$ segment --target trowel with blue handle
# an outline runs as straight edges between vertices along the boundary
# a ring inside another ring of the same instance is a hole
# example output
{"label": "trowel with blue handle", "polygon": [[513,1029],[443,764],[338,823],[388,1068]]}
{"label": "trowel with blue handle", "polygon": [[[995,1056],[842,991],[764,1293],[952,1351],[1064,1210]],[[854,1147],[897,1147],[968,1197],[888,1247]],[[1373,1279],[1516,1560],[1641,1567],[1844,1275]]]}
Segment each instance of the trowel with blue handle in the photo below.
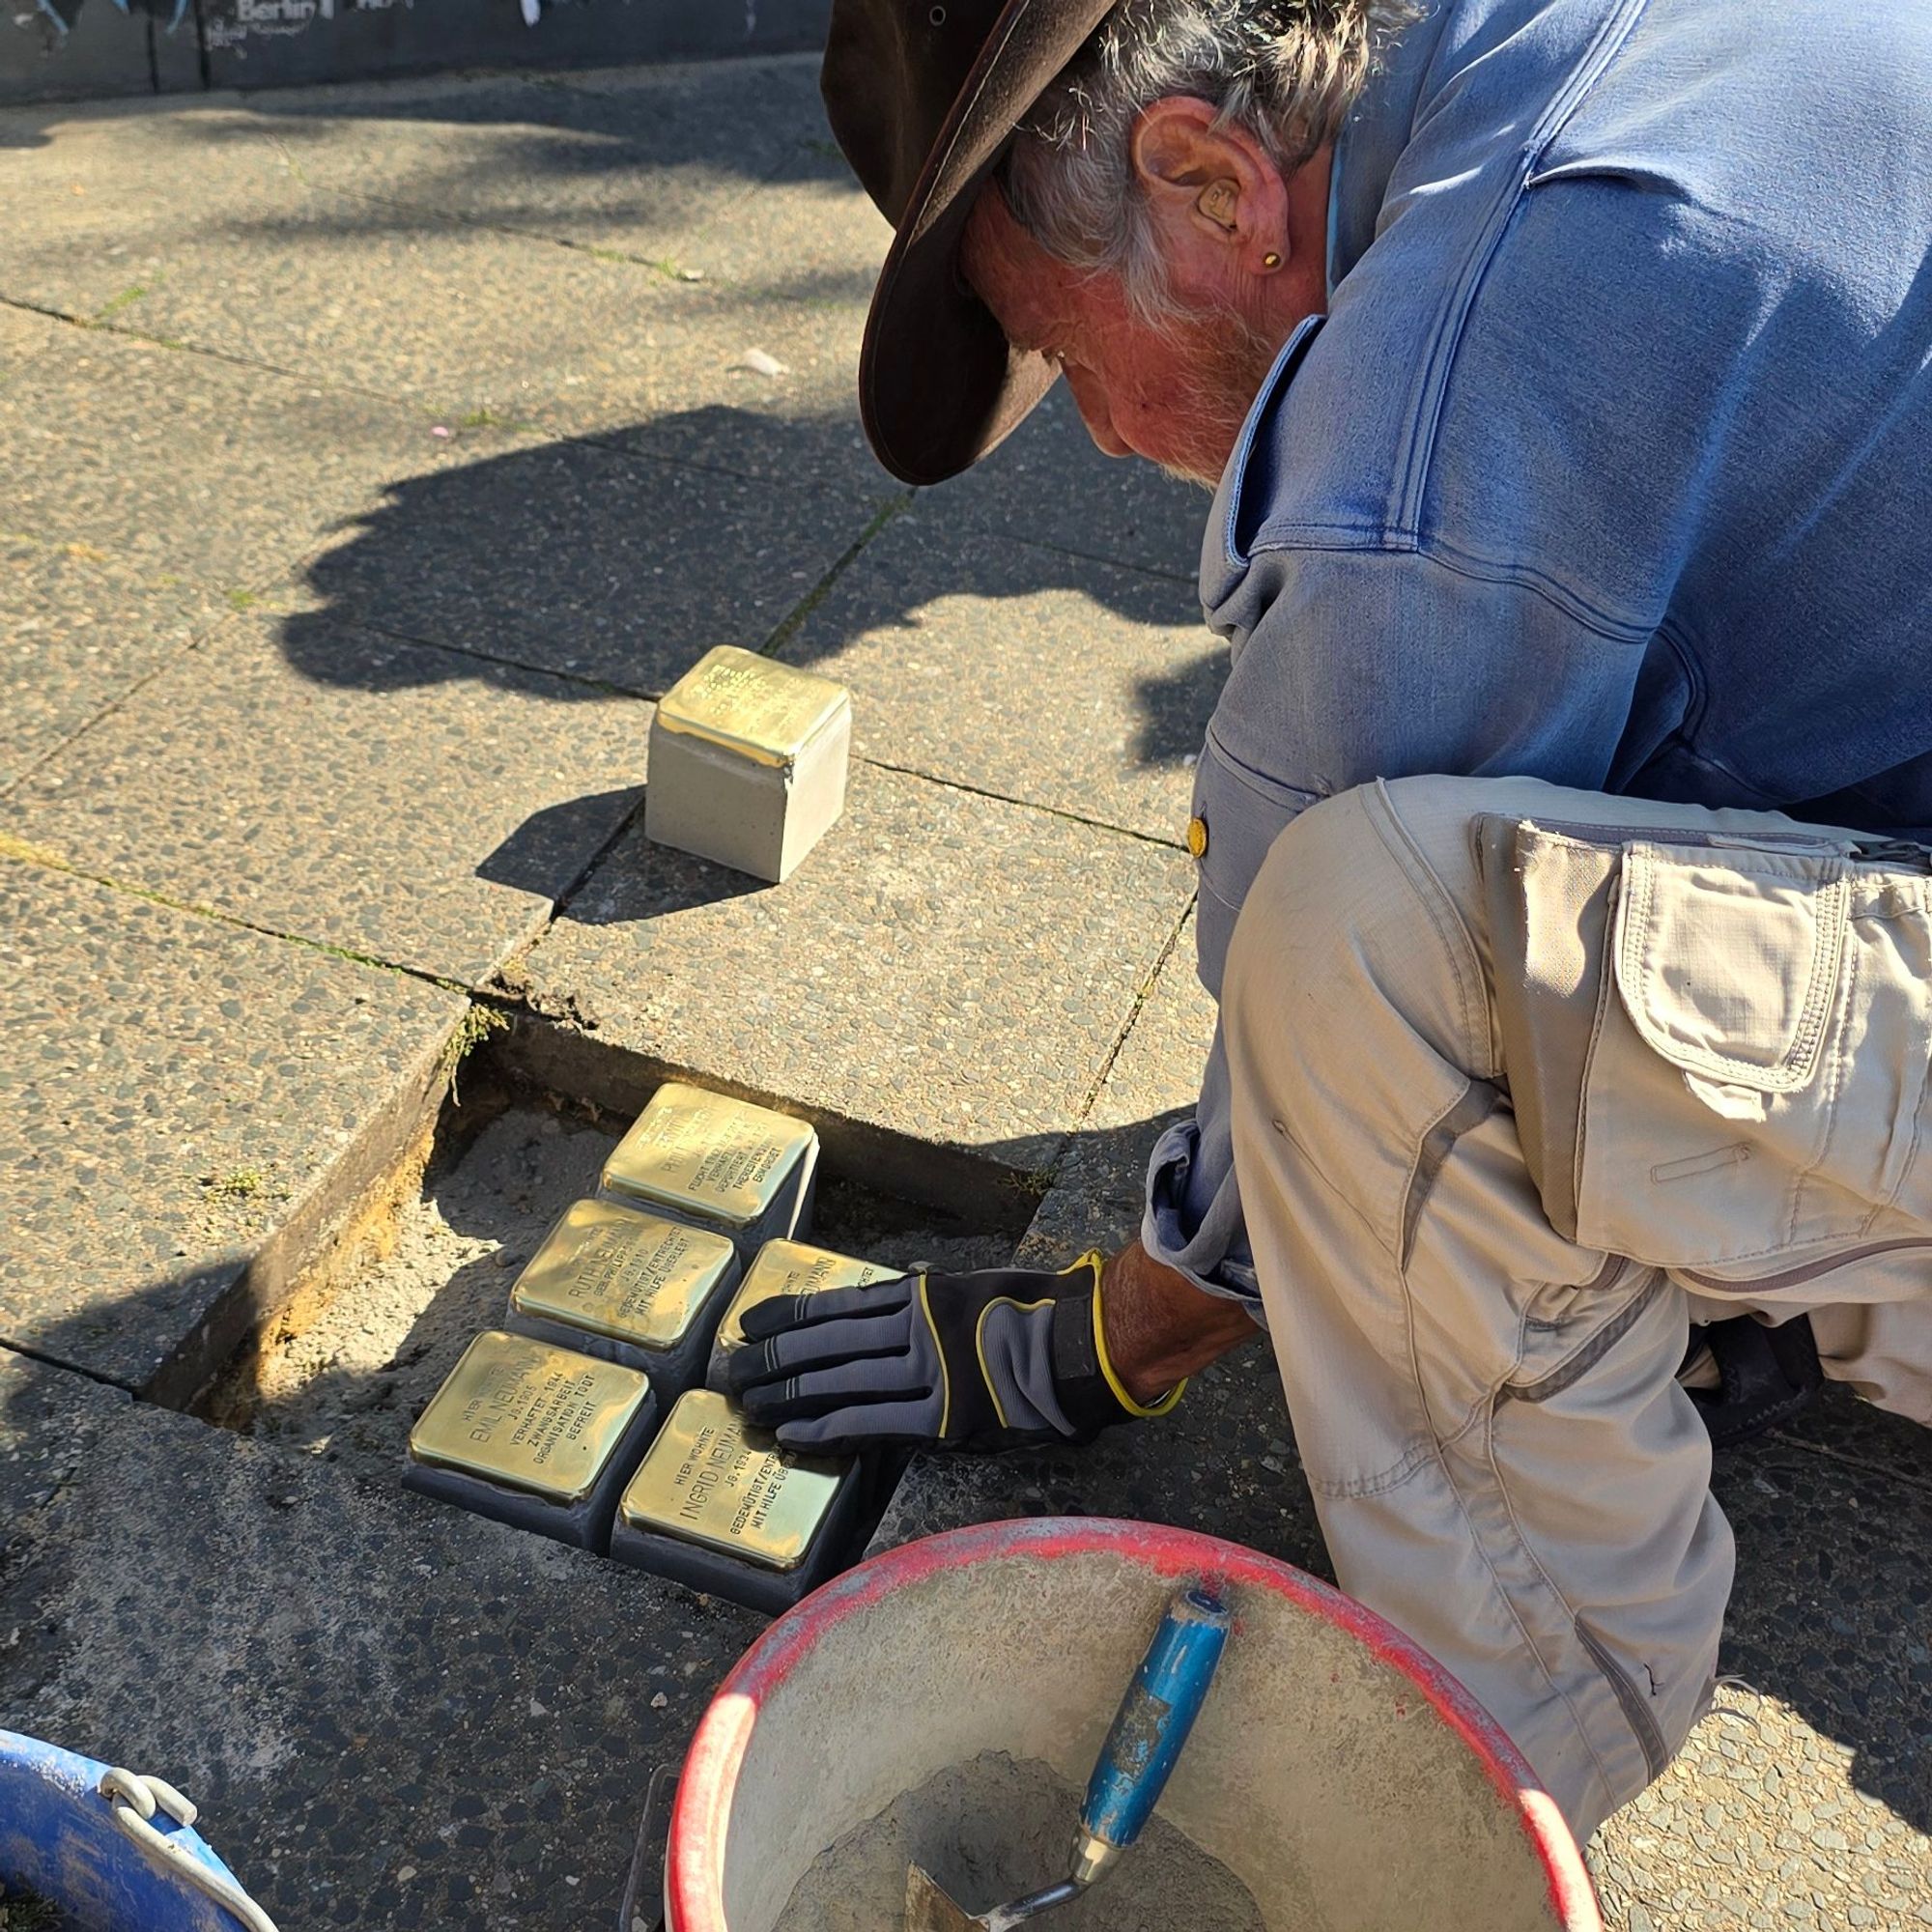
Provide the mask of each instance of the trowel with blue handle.
{"label": "trowel with blue handle", "polygon": [[1231,1614],[1212,1594],[1197,1586],[1172,1600],[1119,1708],[1089,1780],[1070,1874],[1064,1879],[1010,1904],[975,1916],[965,1911],[917,1863],[907,1873],[905,1932],[1006,1932],[1077,1898],[1109,1873],[1138,1838],[1161,1796],[1205,1701],[1227,1640]]}

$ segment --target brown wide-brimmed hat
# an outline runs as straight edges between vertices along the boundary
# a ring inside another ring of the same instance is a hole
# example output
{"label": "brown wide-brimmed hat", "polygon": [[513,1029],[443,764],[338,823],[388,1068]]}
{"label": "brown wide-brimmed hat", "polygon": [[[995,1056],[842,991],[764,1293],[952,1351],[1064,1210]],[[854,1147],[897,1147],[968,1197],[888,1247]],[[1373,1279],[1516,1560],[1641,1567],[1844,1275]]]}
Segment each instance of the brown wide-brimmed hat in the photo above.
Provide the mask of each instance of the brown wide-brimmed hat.
{"label": "brown wide-brimmed hat", "polygon": [[958,274],[957,247],[978,192],[1020,120],[1109,13],[1111,0],[835,0],[821,83],[834,132],[864,186],[897,231],[871,299],[859,374],[862,419],[872,448],[891,473],[913,485],[937,483],[968,468],[1014,429],[1051,385],[1055,371],[1042,355],[1011,350],[993,316]]}

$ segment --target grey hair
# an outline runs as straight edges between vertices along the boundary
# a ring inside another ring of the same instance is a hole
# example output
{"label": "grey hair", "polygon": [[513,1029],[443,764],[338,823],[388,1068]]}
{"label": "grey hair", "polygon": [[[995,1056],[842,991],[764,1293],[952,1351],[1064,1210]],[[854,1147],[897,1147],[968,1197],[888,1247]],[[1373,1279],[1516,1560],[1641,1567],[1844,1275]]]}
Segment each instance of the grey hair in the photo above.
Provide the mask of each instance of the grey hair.
{"label": "grey hair", "polygon": [[1135,310],[1157,326],[1179,313],[1135,178],[1129,149],[1132,128],[1145,107],[1165,96],[1194,96],[1215,107],[1220,125],[1238,125],[1259,140],[1286,176],[1332,140],[1393,40],[1423,9],[1411,0],[1120,0],[1088,43],[1031,109],[1002,165],[1001,184],[1016,220],[1054,257],[1080,270],[1120,274]]}

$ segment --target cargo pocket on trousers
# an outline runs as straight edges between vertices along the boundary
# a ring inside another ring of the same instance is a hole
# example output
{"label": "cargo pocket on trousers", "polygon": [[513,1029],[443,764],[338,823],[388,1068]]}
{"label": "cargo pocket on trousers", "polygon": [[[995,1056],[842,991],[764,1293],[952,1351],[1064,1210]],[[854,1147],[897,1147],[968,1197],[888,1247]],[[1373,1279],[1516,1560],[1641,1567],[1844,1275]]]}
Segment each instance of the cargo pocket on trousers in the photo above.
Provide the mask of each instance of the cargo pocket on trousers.
{"label": "cargo pocket on trousers", "polygon": [[1891,971],[1852,934],[1854,866],[1839,852],[1712,843],[1676,844],[1626,842],[1597,1020],[1584,1067],[1575,1172],[1577,1237],[1587,1245],[1671,1268],[1721,1269],[1857,1239],[1896,1192],[1911,1145],[1927,1055],[1925,991],[1912,973]]}

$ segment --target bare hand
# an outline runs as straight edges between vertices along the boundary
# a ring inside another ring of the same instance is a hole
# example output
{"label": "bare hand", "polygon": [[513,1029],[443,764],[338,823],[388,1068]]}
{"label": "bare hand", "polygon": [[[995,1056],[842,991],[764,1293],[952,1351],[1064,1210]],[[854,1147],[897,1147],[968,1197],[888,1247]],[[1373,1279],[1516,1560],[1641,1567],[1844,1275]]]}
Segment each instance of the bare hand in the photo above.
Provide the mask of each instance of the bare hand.
{"label": "bare hand", "polygon": [[1127,1392],[1138,1402],[1151,1405],[1173,1386],[1262,1331],[1237,1302],[1204,1293],[1183,1275],[1150,1258],[1137,1237],[1107,1263],[1102,1279],[1102,1317],[1108,1354]]}

